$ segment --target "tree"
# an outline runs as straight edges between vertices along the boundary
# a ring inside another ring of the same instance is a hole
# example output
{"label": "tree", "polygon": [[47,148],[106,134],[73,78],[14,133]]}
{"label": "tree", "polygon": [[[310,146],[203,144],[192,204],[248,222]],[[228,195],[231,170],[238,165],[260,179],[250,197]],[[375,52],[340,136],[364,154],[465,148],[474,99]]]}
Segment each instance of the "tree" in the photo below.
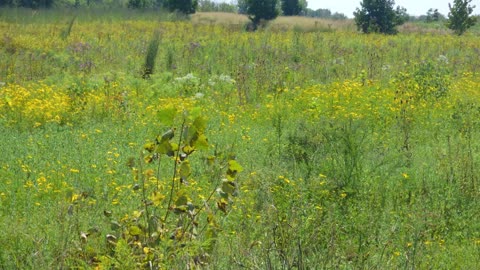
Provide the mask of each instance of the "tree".
{"label": "tree", "polygon": [[295,16],[300,14],[305,7],[303,6],[302,5],[302,1],[298,0],[281,0],[281,6],[283,13],[283,15],[288,16]]}
{"label": "tree", "polygon": [[170,11],[174,12],[174,11],[186,14],[191,14],[195,13],[196,10],[198,5],[198,1],[196,0],[166,0],[164,3],[165,7],[169,9]]}
{"label": "tree", "polygon": [[0,7],[9,6],[13,6],[14,4],[13,0],[0,0]]}
{"label": "tree", "polygon": [[248,5],[247,0],[239,0],[237,1],[238,13],[241,14],[247,14]]}
{"label": "tree", "polygon": [[471,6],[470,3],[473,0],[454,0],[453,7],[449,2],[449,7],[450,11],[448,15],[447,27],[452,30],[453,30],[455,34],[460,35],[466,32],[467,29],[473,26],[476,22],[476,18],[471,15],[475,6]]}
{"label": "tree", "polygon": [[247,6],[247,11],[248,17],[251,21],[251,26],[252,30],[256,30],[262,21],[267,21],[275,19],[279,15],[279,11],[277,7],[278,3],[278,0],[246,0]]}
{"label": "tree", "polygon": [[[146,0],[129,0],[126,7],[136,9],[141,9],[149,7],[150,3]],[[79,0],[75,0],[77,1]]]}
{"label": "tree", "polygon": [[328,9],[320,9],[314,10],[307,8],[306,7],[304,15],[308,17],[312,17],[329,19],[336,20],[343,20],[347,19],[347,16],[342,13],[338,13],[338,12],[333,13]]}
{"label": "tree", "polygon": [[396,26],[403,24],[408,20],[408,15],[405,8],[398,7],[394,9],[395,4],[393,0],[363,0],[361,3],[361,9],[357,8],[354,14],[356,24],[358,29],[365,33],[371,33],[373,32],[387,34],[397,34]]}
{"label": "tree", "polygon": [[[40,8],[49,8],[53,6],[54,0],[22,0],[18,1],[18,6],[23,7],[31,8],[35,9]],[[13,4],[16,1],[12,1]]]}
{"label": "tree", "polygon": [[198,11],[203,12],[226,12],[233,13],[237,12],[237,8],[235,4],[230,4],[222,2],[220,3],[216,3],[215,1],[211,0],[199,0],[198,3]]}
{"label": "tree", "polygon": [[433,22],[437,22],[444,19],[445,17],[436,9],[430,8],[427,13],[426,18],[425,16],[425,21],[428,23]]}

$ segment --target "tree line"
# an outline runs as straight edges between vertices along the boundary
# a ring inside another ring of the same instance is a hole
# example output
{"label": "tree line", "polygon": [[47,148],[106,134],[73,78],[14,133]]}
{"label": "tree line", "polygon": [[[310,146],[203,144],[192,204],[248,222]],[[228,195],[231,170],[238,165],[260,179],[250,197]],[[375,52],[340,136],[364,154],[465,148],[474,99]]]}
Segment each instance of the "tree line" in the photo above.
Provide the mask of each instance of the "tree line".
{"label": "tree line", "polygon": [[[346,19],[346,15],[339,13],[332,13],[327,9],[320,9],[314,10],[307,8],[307,0],[237,0],[236,4],[230,3],[218,3],[211,0],[124,0],[127,7],[135,9],[162,8],[174,12],[186,14],[192,14],[198,11],[212,11],[233,12],[247,15],[251,22],[246,29],[255,30],[265,25],[269,21],[274,19],[281,14],[285,16],[304,16],[334,19]],[[394,0],[363,0],[353,14],[355,23],[359,31],[366,33],[396,34],[398,26],[411,19],[404,7],[396,6]],[[453,4],[449,3],[449,13],[447,18],[438,12],[438,9],[430,9],[424,17],[426,22],[446,20],[446,26],[456,34],[461,35],[476,23],[476,17],[472,16],[475,6],[471,5],[472,0],[454,0]],[[66,4],[65,0],[0,0],[0,7],[50,8],[61,3]],[[86,5],[103,1],[101,0],[83,0]],[[71,0],[74,6],[80,6],[80,0]]]}
{"label": "tree line", "polygon": [[[358,29],[364,33],[372,33],[395,34],[398,32],[397,27],[409,20],[409,16],[405,8],[398,6],[395,9],[395,4],[394,0],[363,0],[360,7],[354,12],[354,19]],[[472,16],[473,10],[476,7],[471,5],[472,0],[454,0],[453,4],[449,3],[449,12],[445,25],[457,35],[461,35],[476,23],[476,17]],[[426,22],[439,21],[444,17],[438,12],[438,9],[430,9],[427,13]]]}

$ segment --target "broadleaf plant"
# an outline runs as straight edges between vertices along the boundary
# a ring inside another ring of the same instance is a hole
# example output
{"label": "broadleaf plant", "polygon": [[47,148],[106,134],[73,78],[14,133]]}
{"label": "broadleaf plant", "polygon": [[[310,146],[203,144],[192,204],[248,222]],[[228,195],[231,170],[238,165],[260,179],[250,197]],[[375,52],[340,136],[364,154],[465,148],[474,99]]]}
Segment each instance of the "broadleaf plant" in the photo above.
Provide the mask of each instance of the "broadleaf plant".
{"label": "broadleaf plant", "polygon": [[[125,253],[125,245],[130,248],[130,257],[140,268],[161,269],[166,265],[183,264],[188,269],[207,264],[210,254],[213,250],[221,227],[220,217],[229,213],[237,195],[237,176],[244,169],[236,160],[217,158],[208,155],[213,161],[213,165],[223,168],[225,175],[216,180],[214,175],[195,175],[196,167],[199,163],[201,152],[209,149],[206,133],[208,120],[200,114],[198,109],[191,114],[185,113],[181,114],[183,118],[180,126],[170,128],[160,134],[152,141],[145,144],[138,162],[130,162],[133,173],[137,188],[136,193],[139,199],[139,204],[137,209],[121,218],[115,219],[114,215],[105,215],[110,221],[112,231],[106,237],[113,253],[103,255],[100,265],[109,269],[120,250]],[[159,113],[160,119],[170,125],[177,114],[171,110],[165,110]],[[168,179],[161,176],[168,175],[170,169],[173,175]]]}

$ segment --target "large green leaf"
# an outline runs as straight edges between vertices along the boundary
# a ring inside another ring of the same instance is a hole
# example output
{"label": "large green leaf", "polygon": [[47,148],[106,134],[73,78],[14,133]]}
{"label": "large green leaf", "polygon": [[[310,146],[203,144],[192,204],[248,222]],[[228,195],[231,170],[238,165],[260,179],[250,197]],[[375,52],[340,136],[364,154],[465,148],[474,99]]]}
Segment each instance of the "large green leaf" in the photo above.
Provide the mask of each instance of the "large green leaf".
{"label": "large green leaf", "polygon": [[184,181],[190,176],[191,172],[191,168],[190,164],[188,160],[184,160],[180,165],[179,174],[181,179]]}
{"label": "large green leaf", "polygon": [[204,117],[200,116],[196,118],[195,119],[192,125],[194,125],[193,126],[197,132],[201,133],[205,132],[205,130],[207,125],[207,121]]}
{"label": "large green leaf", "polygon": [[199,149],[203,150],[208,149],[208,145],[209,146],[207,137],[202,133],[203,134],[199,134],[196,136],[195,137],[196,140],[192,141],[193,146],[197,149]]}
{"label": "large green leaf", "polygon": [[169,126],[173,125],[175,116],[176,116],[177,112],[176,108],[166,108],[159,110],[157,115],[160,122],[165,125],[168,126]]}

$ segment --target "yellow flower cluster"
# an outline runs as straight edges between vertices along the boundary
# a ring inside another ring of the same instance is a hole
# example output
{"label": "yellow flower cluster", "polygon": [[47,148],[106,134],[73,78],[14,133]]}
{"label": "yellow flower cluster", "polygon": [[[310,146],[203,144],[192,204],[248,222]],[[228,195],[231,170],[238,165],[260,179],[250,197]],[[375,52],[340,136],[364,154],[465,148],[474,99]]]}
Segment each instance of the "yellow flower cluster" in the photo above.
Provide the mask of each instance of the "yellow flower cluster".
{"label": "yellow flower cluster", "polygon": [[298,97],[296,102],[300,102],[305,105],[304,113],[310,115],[315,119],[326,117],[332,119],[350,119],[354,120],[368,118],[374,120],[381,116],[385,117],[389,112],[388,107],[393,99],[392,93],[386,89],[381,89],[377,87],[365,86],[359,82],[353,81],[347,81],[343,82],[337,82],[327,85],[316,85],[308,88]]}
{"label": "yellow flower cluster", "polygon": [[66,114],[70,112],[72,109],[70,97],[65,93],[54,87],[43,84],[25,86],[10,84],[0,89],[0,111],[3,116],[9,119],[4,119],[11,123],[24,122],[32,123],[36,126],[49,122],[61,123]]}

